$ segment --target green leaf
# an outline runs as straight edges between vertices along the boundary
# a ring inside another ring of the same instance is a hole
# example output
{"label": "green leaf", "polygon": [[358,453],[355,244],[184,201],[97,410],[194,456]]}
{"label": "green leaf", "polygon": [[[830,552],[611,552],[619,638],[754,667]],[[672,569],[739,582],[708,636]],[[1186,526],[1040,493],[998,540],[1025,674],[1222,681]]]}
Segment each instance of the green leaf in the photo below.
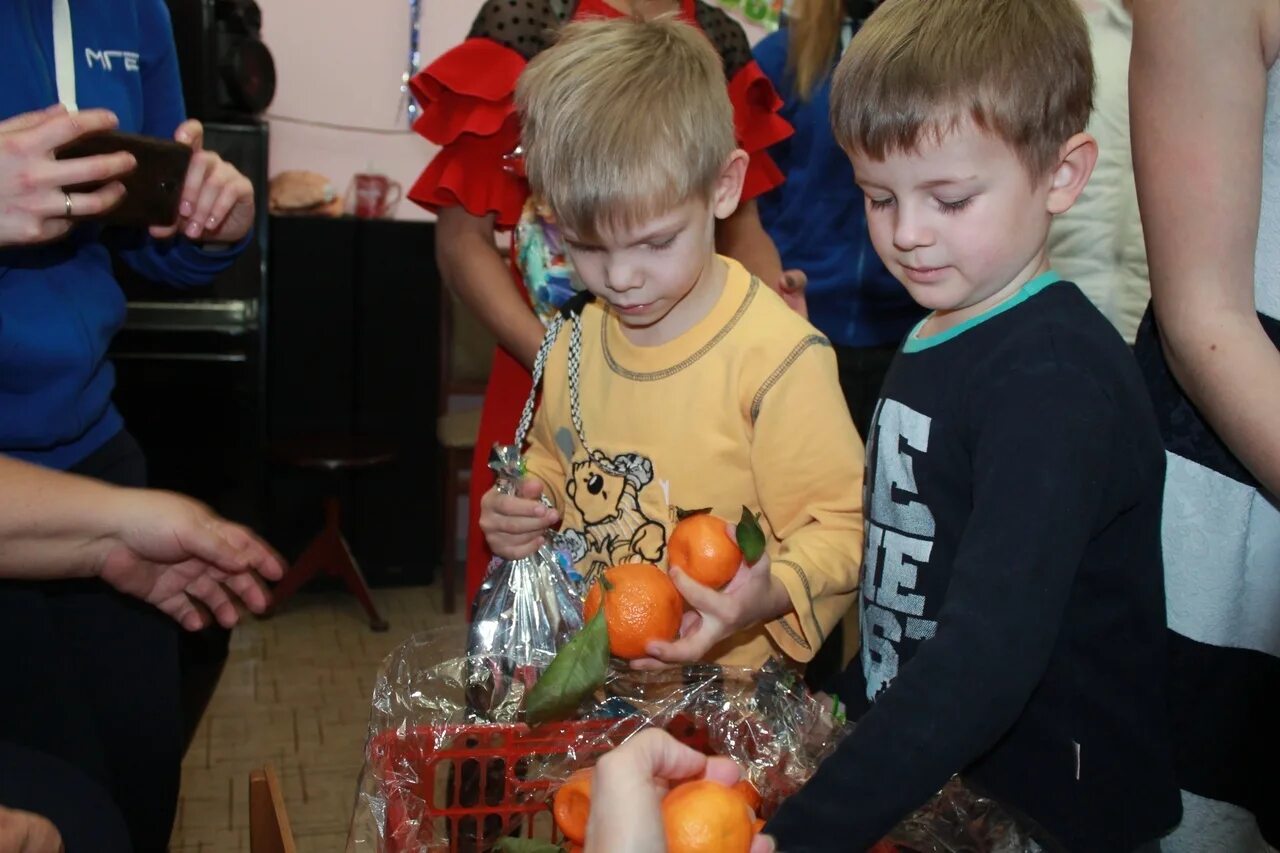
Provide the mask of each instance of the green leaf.
{"label": "green leaf", "polygon": [[765,544],[764,534],[756,516],[747,507],[743,505],[743,515],[736,528],[736,540],[748,565],[755,563],[764,552]]}
{"label": "green leaf", "polygon": [[560,845],[541,840],[510,837],[505,837],[498,841],[493,849],[502,853],[564,853],[564,848]]}
{"label": "green leaf", "polygon": [[548,668],[529,692],[526,705],[526,720],[533,727],[549,721],[564,719],[572,715],[587,697],[603,686],[609,664],[609,643],[604,614],[605,607],[601,606],[586,626],[559,651]]}
{"label": "green leaf", "polygon": [[682,521],[687,518],[698,515],[707,514],[711,513],[711,508],[707,507],[687,510],[678,507],[675,509],[677,522]]}

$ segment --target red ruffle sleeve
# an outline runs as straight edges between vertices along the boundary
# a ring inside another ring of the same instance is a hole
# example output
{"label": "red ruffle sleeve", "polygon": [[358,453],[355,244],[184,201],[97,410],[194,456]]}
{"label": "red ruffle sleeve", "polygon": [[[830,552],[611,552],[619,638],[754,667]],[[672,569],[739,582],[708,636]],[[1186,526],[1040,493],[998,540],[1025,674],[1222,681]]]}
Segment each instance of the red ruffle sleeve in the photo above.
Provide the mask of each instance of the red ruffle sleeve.
{"label": "red ruffle sleeve", "polygon": [[509,156],[519,145],[520,129],[514,106],[515,84],[527,61],[518,53],[488,38],[473,37],[447,52],[412,78],[410,85],[423,110],[414,124],[414,130],[441,148],[410,189],[408,198],[431,211],[458,205],[477,217],[495,213],[498,227],[509,228],[516,224],[529,191],[524,179],[510,169]]}
{"label": "red ruffle sleeve", "polygon": [[751,157],[745,179],[742,198],[748,201],[784,183],[784,176],[767,152],[768,148],[792,135],[793,127],[778,114],[784,103],[768,78],[753,60],[741,68],[729,82],[728,92],[734,108],[736,133],[740,144]]}

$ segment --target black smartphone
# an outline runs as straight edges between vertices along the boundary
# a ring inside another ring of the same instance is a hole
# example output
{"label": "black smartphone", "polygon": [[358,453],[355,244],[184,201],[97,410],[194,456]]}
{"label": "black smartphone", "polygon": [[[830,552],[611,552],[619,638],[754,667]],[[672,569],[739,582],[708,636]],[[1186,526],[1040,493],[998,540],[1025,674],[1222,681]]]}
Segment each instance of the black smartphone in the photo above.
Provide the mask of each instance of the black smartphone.
{"label": "black smartphone", "polygon": [[[172,225],[176,220],[183,187],[193,151],[188,145],[145,136],[114,131],[103,131],[85,135],[59,148],[55,153],[57,159],[62,160],[125,151],[134,155],[137,165],[133,171],[119,179],[127,191],[123,200],[113,208],[94,219],[105,224],[140,227]],[[64,188],[67,192],[92,192],[107,182],[95,182]]]}

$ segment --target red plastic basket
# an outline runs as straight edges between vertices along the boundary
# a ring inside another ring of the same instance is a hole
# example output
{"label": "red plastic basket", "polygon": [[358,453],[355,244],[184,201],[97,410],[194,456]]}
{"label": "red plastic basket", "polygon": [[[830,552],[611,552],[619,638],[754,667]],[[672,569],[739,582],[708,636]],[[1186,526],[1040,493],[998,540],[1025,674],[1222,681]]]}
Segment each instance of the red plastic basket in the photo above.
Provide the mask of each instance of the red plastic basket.
{"label": "red plastic basket", "polygon": [[[387,807],[384,827],[387,853],[417,853],[421,850],[481,853],[507,835],[561,841],[550,812],[551,780],[536,777],[538,766],[566,757],[573,746],[577,764],[588,764],[642,726],[644,721],[617,718],[568,722],[532,730],[522,724],[493,724],[425,726],[381,732],[369,744],[370,765],[375,769]],[[684,716],[667,728],[673,735],[694,748],[709,752],[706,728]]]}

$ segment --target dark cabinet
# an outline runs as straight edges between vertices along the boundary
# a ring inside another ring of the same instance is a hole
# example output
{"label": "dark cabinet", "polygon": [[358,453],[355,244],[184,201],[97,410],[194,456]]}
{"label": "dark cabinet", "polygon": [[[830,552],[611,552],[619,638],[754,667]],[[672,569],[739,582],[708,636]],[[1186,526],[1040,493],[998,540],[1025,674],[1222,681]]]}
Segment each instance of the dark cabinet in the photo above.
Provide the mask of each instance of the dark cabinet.
{"label": "dark cabinet", "polygon": [[338,475],[300,470],[273,460],[268,475],[267,534],[290,558],[306,543],[320,524],[320,497],[329,476],[341,481],[347,535],[371,585],[429,583],[439,558],[441,534],[435,427],[438,388],[439,280],[434,261],[434,226],[429,223],[343,218],[275,217],[271,218],[270,287],[266,313],[267,347],[267,425],[270,447],[278,450],[296,440],[351,435],[385,441],[397,451],[393,464]]}
{"label": "dark cabinet", "polygon": [[116,372],[115,402],[147,456],[150,484],[195,496],[231,519],[262,529],[266,427],[265,388],[265,347],[262,319],[268,284],[265,273],[269,233],[266,206],[268,131],[266,124],[205,124],[205,145],[233,164],[253,182],[258,215],[253,239],[231,267],[206,286],[182,288],[147,280],[119,260],[114,267],[129,304],[127,319],[108,352]]}

